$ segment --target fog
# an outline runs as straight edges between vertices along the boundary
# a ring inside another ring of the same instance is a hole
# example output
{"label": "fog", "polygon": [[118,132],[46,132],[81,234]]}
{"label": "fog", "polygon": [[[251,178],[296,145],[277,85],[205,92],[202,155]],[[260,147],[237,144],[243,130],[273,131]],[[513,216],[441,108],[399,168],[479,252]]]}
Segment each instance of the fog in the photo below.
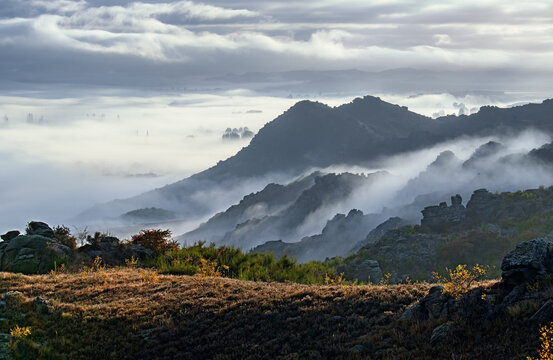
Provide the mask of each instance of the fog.
{"label": "fog", "polygon": [[[64,91],[19,95],[0,96],[0,154],[4,171],[0,172],[0,231],[24,227],[29,220],[42,220],[54,224],[87,225],[74,220],[75,216],[94,205],[125,198],[180,180],[216,164],[249,144],[249,139],[221,141],[226,128],[247,127],[255,133],[264,125],[293,105],[298,99],[270,96],[244,89],[225,89],[199,93],[183,93],[167,92],[163,95],[124,90],[88,89],[86,95],[77,93],[72,98]],[[475,110],[484,104],[507,105],[517,103],[520,96],[494,98],[487,95],[417,94],[399,94],[381,93],[381,99],[408,106],[411,110],[430,116],[437,112],[459,113],[459,103]],[[450,149],[459,157],[466,156],[482,139],[467,139],[451,144],[443,144],[436,148],[386,160],[379,168],[387,170],[392,175],[388,183],[399,186],[431,162],[441,150]],[[270,181],[283,182],[290,180],[283,173],[267,178],[223,188],[212,193],[198,193],[213,213],[224,210],[247,194],[261,189]],[[375,191],[370,200],[362,204],[354,202],[350,205],[372,213],[391,200],[393,191]],[[312,94],[306,98],[335,106],[351,101],[349,95],[328,97]],[[193,221],[168,225],[178,234],[192,229],[206,217],[202,215]],[[323,219],[331,217],[334,211],[346,211],[344,205],[313,216]],[[315,226],[306,226],[304,233],[321,230],[320,222]],[[356,172],[369,173],[371,169],[347,169]],[[102,228],[117,231],[112,223]]]}
{"label": "fog", "polygon": [[[307,216],[304,222],[295,229],[264,228],[262,232],[257,231],[253,223],[241,227],[239,234],[248,239],[236,245],[248,250],[267,241],[280,239],[286,242],[296,242],[307,236],[320,234],[327,221],[331,219],[338,213],[346,214],[352,209],[357,209],[372,216],[372,228],[390,217],[399,216],[415,224],[419,223],[424,206],[436,205],[443,200],[449,202],[449,198],[458,193],[463,197],[463,202],[465,206],[473,191],[480,188],[487,188],[490,192],[514,191],[543,186],[551,186],[553,182],[553,164],[546,164],[524,157],[528,152],[545,144],[551,142],[551,136],[531,129],[518,134],[483,137],[464,137],[441,143],[430,148],[381,159],[378,167],[371,168],[344,166],[333,166],[322,169],[311,169],[304,174],[319,170],[323,173],[342,173],[346,172],[368,175],[373,180],[353,191],[348,197],[332,203],[326,203]],[[475,150],[491,141],[500,143],[503,147],[484,156],[475,156]],[[262,212],[255,212],[251,216],[259,219],[265,215],[272,215]],[[244,236],[248,231],[253,231],[255,236]],[[345,248],[353,244],[342,244]],[[367,227],[366,234],[372,229]],[[466,163],[470,158],[473,163]]]}

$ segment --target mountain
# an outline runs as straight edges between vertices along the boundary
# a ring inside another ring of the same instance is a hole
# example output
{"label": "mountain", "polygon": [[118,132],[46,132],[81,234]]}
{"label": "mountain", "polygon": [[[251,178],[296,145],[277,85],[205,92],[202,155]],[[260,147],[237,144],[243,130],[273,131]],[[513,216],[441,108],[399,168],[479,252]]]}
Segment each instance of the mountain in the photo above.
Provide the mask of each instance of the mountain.
{"label": "mountain", "polygon": [[[347,173],[337,174],[325,174],[315,173],[284,186],[280,185],[270,185],[260,192],[246,196],[239,204],[232,206],[223,213],[218,214],[195,230],[187,233],[176,239],[181,242],[191,243],[202,240],[208,240],[220,244],[238,247],[247,250],[271,240],[281,240],[296,241],[311,231],[319,231],[326,218],[335,212],[335,207],[342,203],[347,203],[347,199],[360,188],[367,187],[388,175],[384,173],[378,172],[367,176]],[[372,228],[368,224],[364,236]],[[377,224],[379,220],[375,220],[373,226]]]}
{"label": "mountain", "polygon": [[397,226],[384,227],[385,223],[378,227],[383,229],[374,238],[355,253],[345,258],[338,258],[331,260],[338,272],[344,272],[346,278],[367,281],[367,265],[376,262],[381,270],[377,273],[390,273],[392,281],[403,281],[408,278],[415,280],[432,280],[432,272],[453,268],[458,264],[485,264],[491,266],[491,276],[497,276],[504,253],[521,242],[538,237],[550,237],[553,227],[551,220],[553,212],[553,187],[543,188],[522,191],[493,193],[485,189],[474,190],[467,204],[463,205],[461,196],[457,195],[451,197],[450,206],[445,202],[422,209],[423,217],[418,225],[406,225],[396,222]]}
{"label": "mountain", "polygon": [[300,262],[306,262],[312,260],[324,260],[330,257],[349,255],[358,243],[362,242],[368,235],[369,231],[382,221],[382,215],[378,214],[374,214],[364,215],[362,211],[353,208],[347,215],[343,214],[337,214],[330,220],[328,220],[321,234],[305,237],[297,242],[288,243],[280,240],[274,241],[269,241],[252,249],[252,252],[264,253],[267,252],[273,253],[276,257],[281,257],[285,254],[295,257]]}
{"label": "mountain", "polygon": [[[411,112],[407,108],[385,102],[376,97],[366,96],[337,107],[331,107],[317,102],[305,101],[299,102],[274,120],[266,124],[251,141],[249,145],[233,156],[211,168],[180,181],[131,198],[98,205],[82,213],[77,219],[83,222],[117,217],[132,210],[154,207],[178,213],[181,219],[197,218],[212,214],[237,201],[246,194],[244,184],[249,182],[251,187],[262,189],[265,183],[293,179],[309,168],[322,168],[338,164],[360,165],[373,164],[385,157],[431,146],[443,141],[465,135],[484,135],[514,133],[530,128],[550,133],[553,129],[551,118],[553,111],[553,100],[546,100],[539,104],[529,104],[511,108],[482,107],[478,113],[468,116],[449,116],[433,119]],[[215,194],[217,201],[205,201],[211,194]]]}

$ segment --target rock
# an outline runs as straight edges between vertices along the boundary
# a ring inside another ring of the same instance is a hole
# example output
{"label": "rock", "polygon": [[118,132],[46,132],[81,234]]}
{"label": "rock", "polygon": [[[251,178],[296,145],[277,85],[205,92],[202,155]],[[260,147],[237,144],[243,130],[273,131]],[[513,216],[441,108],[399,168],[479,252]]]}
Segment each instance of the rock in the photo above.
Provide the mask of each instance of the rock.
{"label": "rock", "polygon": [[50,238],[55,238],[54,232],[46,223],[42,222],[33,221],[28,224],[26,231],[27,235],[38,235]]}
{"label": "rock", "polygon": [[426,207],[422,210],[423,218],[421,221],[421,230],[439,232],[460,224],[466,218],[466,210],[462,203],[462,197],[458,194],[451,197],[451,201],[452,205],[448,207],[444,201],[437,206],[430,206]]}
{"label": "rock", "polygon": [[543,325],[548,324],[549,322],[553,321],[553,300],[549,299],[529,320],[538,324]]}
{"label": "rock", "polygon": [[102,238],[98,241],[91,244],[84,245],[77,250],[79,254],[92,260],[97,257],[100,256],[105,264],[110,266],[123,265],[126,259],[130,259],[132,257],[142,260],[146,258],[154,255],[154,251],[140,245],[128,244],[121,244],[118,238],[109,236],[107,236]]}
{"label": "rock", "polygon": [[359,353],[365,352],[365,347],[363,345],[359,344],[352,346],[349,350],[350,352]]}
{"label": "rock", "polygon": [[9,291],[4,294],[3,295],[3,300],[5,301],[5,305],[7,309],[14,309],[24,303],[25,299],[24,294],[18,291]]}
{"label": "rock", "polygon": [[39,235],[19,235],[11,240],[6,244],[0,244],[0,269],[4,271],[19,272],[29,274],[46,273],[52,268],[55,262],[66,261],[72,258],[73,254],[72,250],[66,246],[56,242],[51,238],[46,237]]}
{"label": "rock", "polygon": [[3,241],[7,242],[16,237],[21,233],[17,230],[12,230],[14,231],[9,231],[6,233],[0,236],[0,237]]}
{"label": "rock", "polygon": [[508,288],[513,288],[518,285],[538,281],[544,278],[547,274],[551,274],[553,262],[552,254],[553,246],[553,242],[543,238],[537,238],[532,240],[524,242],[516,246],[516,248],[507,254],[504,258],[501,265],[502,275],[502,286]]}
{"label": "rock", "polygon": [[49,301],[39,296],[35,298],[34,303],[36,311],[41,314],[50,314],[52,313],[54,308],[53,307]]}
{"label": "rock", "polygon": [[401,320],[415,320],[417,321],[431,319],[437,320],[438,319],[451,319],[458,313],[459,307],[459,303],[449,296],[442,293],[443,287],[439,286],[435,286],[430,289],[428,294],[417,302],[417,303],[406,310],[400,317]]}
{"label": "rock", "polygon": [[379,283],[383,276],[383,273],[378,262],[379,261],[367,259],[355,264],[349,264],[346,275],[348,279],[356,279],[360,281],[365,282]]}
{"label": "rock", "polygon": [[452,337],[454,329],[454,324],[451,322],[447,322],[435,328],[432,332],[430,340],[430,345],[435,346],[446,341],[447,341],[447,339]]}
{"label": "rock", "polygon": [[406,310],[404,312],[400,317],[399,319],[401,320],[405,320],[420,321],[428,319],[428,313],[420,303],[421,302],[417,302]]}

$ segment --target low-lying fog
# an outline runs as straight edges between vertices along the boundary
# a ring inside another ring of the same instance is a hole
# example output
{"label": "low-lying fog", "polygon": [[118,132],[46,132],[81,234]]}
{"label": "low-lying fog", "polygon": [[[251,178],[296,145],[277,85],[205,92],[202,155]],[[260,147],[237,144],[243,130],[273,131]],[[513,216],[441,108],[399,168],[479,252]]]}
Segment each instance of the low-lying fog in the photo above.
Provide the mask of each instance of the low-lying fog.
{"label": "low-lying fog", "polygon": [[[248,127],[254,134],[264,125],[292,106],[298,99],[264,96],[245,90],[230,90],[208,94],[204,93],[160,96],[134,95],[99,92],[94,95],[72,97],[66,94],[54,98],[29,94],[15,96],[0,96],[0,154],[2,170],[0,174],[0,232],[14,228],[22,229],[29,220],[43,220],[53,225],[63,223],[70,226],[69,219],[90,206],[117,198],[125,198],[181,179],[207,168],[232,155],[249,143],[250,137],[223,141],[222,136],[227,128],[236,129]],[[476,112],[480,106],[487,104],[506,106],[522,101],[543,100],[535,94],[515,95],[510,98],[495,99],[486,96],[439,94],[376,94],[384,100],[408,106],[410,110],[430,116]],[[387,185],[393,190],[422,170],[444,149],[452,150],[460,158],[466,157],[487,139],[462,139],[457,142],[387,160],[382,167],[395,176]],[[377,212],[385,204],[393,202],[393,191],[383,191],[376,188],[346,206]],[[544,136],[533,134],[510,142],[512,147],[521,146],[525,149],[536,147],[549,140]],[[335,97],[311,96],[306,97],[335,106],[351,101],[353,97],[344,95]],[[247,193],[260,190],[265,184],[257,183],[234,198],[240,198]],[[198,223],[190,223],[183,229],[182,225],[173,229],[181,233],[194,227]],[[231,202],[217,204],[219,210],[224,210]],[[315,216],[325,218],[338,208]],[[317,228],[306,223],[306,231]]]}

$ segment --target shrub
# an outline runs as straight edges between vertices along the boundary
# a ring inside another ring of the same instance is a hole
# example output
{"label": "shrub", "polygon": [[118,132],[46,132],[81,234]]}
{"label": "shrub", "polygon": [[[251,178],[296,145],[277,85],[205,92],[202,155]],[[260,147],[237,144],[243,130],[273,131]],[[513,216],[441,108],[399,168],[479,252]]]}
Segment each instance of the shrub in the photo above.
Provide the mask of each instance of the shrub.
{"label": "shrub", "polygon": [[325,280],[325,274],[336,276],[336,269],[328,263],[312,261],[307,263],[297,264],[295,259],[285,255],[279,260],[269,253],[244,253],[239,249],[223,246],[217,247],[213,244],[204,247],[205,242],[200,242],[191,246],[176,250],[168,251],[147,261],[142,265],[155,267],[162,273],[193,275],[201,273],[212,267],[217,271],[221,272],[221,276],[235,278],[243,280],[264,281],[289,281],[308,284],[323,284]]}
{"label": "shrub", "polygon": [[59,226],[58,226],[53,229],[56,240],[60,243],[67,246],[72,249],[75,250],[77,247],[77,239],[73,236],[72,236],[69,228],[63,225]]}
{"label": "shrub", "polygon": [[489,267],[476,264],[471,270],[465,265],[459,264],[454,270],[448,269],[448,273],[449,279],[441,277],[436,273],[433,273],[434,278],[439,282],[444,284],[442,293],[450,295],[455,298],[459,299],[468,292],[473,284],[485,277]]}
{"label": "shrub", "polygon": [[139,234],[133,235],[131,241],[132,244],[140,245],[150,249],[157,255],[163,254],[169,251],[178,250],[179,246],[177,242],[171,239],[171,230],[151,229],[153,230],[141,230]]}
{"label": "shrub", "polygon": [[540,328],[540,337],[541,345],[538,351],[538,358],[527,357],[526,360],[553,360],[553,322]]}

